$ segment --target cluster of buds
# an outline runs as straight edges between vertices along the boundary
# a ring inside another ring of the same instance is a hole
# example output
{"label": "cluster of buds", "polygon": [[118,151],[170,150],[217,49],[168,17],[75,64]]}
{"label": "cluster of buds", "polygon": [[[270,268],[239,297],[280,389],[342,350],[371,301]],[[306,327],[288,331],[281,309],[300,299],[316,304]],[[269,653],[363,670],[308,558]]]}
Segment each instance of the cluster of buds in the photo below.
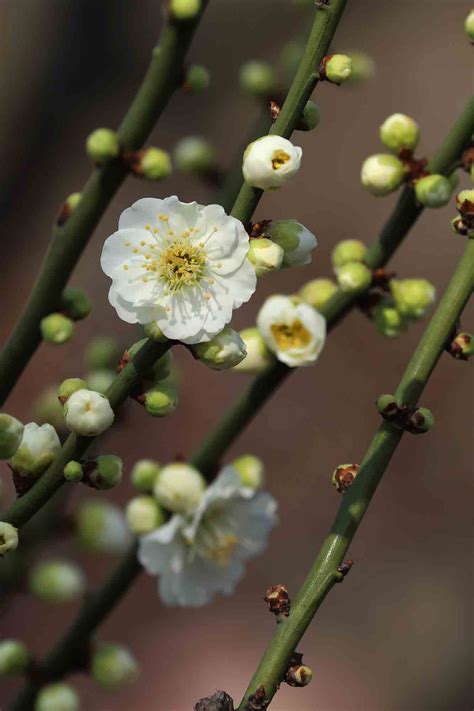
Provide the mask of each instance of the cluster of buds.
{"label": "cluster of buds", "polygon": [[384,419],[397,427],[413,434],[420,434],[431,430],[434,425],[434,417],[431,411],[427,408],[404,405],[399,405],[395,396],[388,394],[383,394],[378,399],[376,404],[378,410]]}
{"label": "cluster of buds", "polygon": [[312,252],[317,245],[317,238],[305,226],[294,220],[264,220],[247,226],[250,238],[250,244],[248,258],[255,269],[258,278],[280,269],[307,265],[311,262]]}
{"label": "cluster of buds", "polygon": [[313,675],[312,670],[307,666],[303,664],[303,654],[294,651],[289,666],[285,674],[284,680],[289,686],[296,687],[305,687],[311,682]]}
{"label": "cluster of buds", "polygon": [[92,303],[87,295],[82,289],[68,287],[63,290],[61,297],[60,310],[49,314],[40,320],[40,330],[43,341],[55,345],[62,345],[70,340],[74,332],[74,322],[86,318],[92,310]]}
{"label": "cluster of buds", "polygon": [[453,229],[457,234],[471,238],[474,237],[474,190],[472,189],[460,191],[456,197],[456,204],[459,215],[452,220],[452,225]]}
{"label": "cluster of buds", "polygon": [[353,239],[340,241],[334,249],[331,256],[333,267],[338,285],[342,292],[353,294],[359,294],[367,290],[372,282],[372,271],[364,262],[367,252],[367,248],[361,241]]}

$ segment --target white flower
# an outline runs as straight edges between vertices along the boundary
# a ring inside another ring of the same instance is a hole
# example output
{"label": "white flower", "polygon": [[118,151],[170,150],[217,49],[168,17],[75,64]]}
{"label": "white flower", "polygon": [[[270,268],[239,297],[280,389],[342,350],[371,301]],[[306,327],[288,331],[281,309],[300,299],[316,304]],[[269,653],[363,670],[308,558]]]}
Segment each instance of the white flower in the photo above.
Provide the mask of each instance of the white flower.
{"label": "white flower", "polygon": [[317,359],[324,345],[326,334],[326,320],[320,313],[310,306],[302,302],[298,298],[279,295],[275,295],[268,298],[259,312],[257,318],[257,325],[269,349],[274,352],[278,359],[290,367],[311,365]]}
{"label": "white flower", "polygon": [[233,367],[235,371],[257,374],[266,370],[275,360],[273,355],[268,348],[260,332],[256,327],[241,330],[240,335],[245,345],[247,353],[246,357],[237,365]]}
{"label": "white flower", "polygon": [[301,163],[302,149],[284,138],[276,135],[267,135],[249,144],[244,154],[242,171],[245,181],[251,186],[265,190],[279,188],[298,172]]}
{"label": "white flower", "polygon": [[238,333],[229,327],[225,327],[221,333],[214,337],[211,341],[196,345],[193,349],[195,357],[205,364],[208,367],[215,370],[225,370],[236,366],[247,356],[247,348],[242,338]]}
{"label": "white flower", "polygon": [[114,413],[107,397],[95,391],[83,388],[74,392],[67,400],[64,407],[65,422],[71,431],[83,436],[97,436],[109,428],[114,420]]}
{"label": "white flower", "polygon": [[303,266],[310,263],[312,259],[312,252],[317,245],[317,240],[314,234],[303,225],[294,220],[279,220],[271,222],[270,227],[264,232],[268,236],[284,250],[284,254],[282,267],[288,267]]}
{"label": "white flower", "polygon": [[11,467],[14,472],[24,475],[40,476],[49,466],[61,448],[60,440],[54,428],[49,424],[44,424],[40,426],[35,423],[29,423],[24,427],[22,439],[19,446],[10,462]]}
{"label": "white flower", "polygon": [[113,280],[108,299],[122,319],[130,323],[148,324],[154,321],[167,338],[191,344],[209,340],[231,320],[233,310],[249,300],[255,290],[256,278],[254,270],[246,258],[249,247],[249,238],[241,223],[229,215],[218,205],[200,206],[195,203],[182,203],[175,196],[164,199],[150,198],[141,199],[121,214],[118,230],[105,241],[101,258],[102,270]]}
{"label": "white flower", "polygon": [[195,510],[199,504],[204,494],[205,488],[205,481],[199,471],[189,464],[176,462],[169,464],[162,468],[157,477],[154,487],[154,495],[158,502],[167,509],[174,512],[186,513]]}
{"label": "white flower", "polygon": [[208,487],[192,519],[176,514],[164,525],[140,539],[138,556],[141,563],[150,575],[159,575],[159,592],[162,600],[166,605],[199,606],[210,602],[217,592],[231,594],[244,572],[243,561],[258,554],[265,548],[268,535],[277,522],[275,500],[267,493],[258,493],[242,485],[236,471],[230,466],[224,468],[212,485]]}

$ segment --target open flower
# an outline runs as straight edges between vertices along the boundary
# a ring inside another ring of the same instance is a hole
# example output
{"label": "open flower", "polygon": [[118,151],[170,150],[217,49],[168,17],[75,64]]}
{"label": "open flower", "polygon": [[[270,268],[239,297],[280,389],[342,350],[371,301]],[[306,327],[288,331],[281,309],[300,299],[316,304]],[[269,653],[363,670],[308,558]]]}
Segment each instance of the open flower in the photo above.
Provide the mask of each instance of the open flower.
{"label": "open flower", "polygon": [[242,485],[239,475],[232,466],[223,469],[213,484],[209,486],[192,516],[175,515],[164,525],[140,539],[138,556],[141,563],[149,574],[159,575],[159,592],[162,600],[166,605],[199,606],[210,602],[217,592],[231,594],[244,572],[243,561],[258,554],[264,549],[269,532],[277,524],[276,503],[271,494],[258,492]]}
{"label": "open flower", "polygon": [[259,188],[263,190],[279,188],[298,172],[301,163],[302,149],[281,136],[269,135],[258,139],[250,144],[246,149],[243,159],[243,175],[246,182],[253,187]]}
{"label": "open flower", "polygon": [[319,312],[296,297],[275,295],[268,298],[261,309],[257,317],[257,325],[269,349],[274,352],[278,360],[291,367],[311,365],[318,357],[324,345],[326,334],[326,320]]}
{"label": "open flower", "polygon": [[155,322],[167,338],[191,344],[209,340],[231,320],[233,310],[249,300],[256,288],[255,270],[246,258],[249,248],[249,238],[241,223],[229,215],[219,205],[199,206],[195,203],[182,203],[174,196],[165,199],[149,198],[141,199],[121,214],[118,230],[105,241],[101,259],[102,270],[113,280],[108,299],[122,319],[128,322],[146,324]]}

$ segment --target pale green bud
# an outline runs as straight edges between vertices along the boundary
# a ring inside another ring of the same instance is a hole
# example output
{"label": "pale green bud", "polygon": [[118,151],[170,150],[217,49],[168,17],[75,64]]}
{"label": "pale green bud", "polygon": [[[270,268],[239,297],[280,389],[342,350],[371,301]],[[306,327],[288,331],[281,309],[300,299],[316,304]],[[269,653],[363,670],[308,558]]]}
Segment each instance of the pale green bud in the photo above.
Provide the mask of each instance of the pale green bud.
{"label": "pale green bud", "polygon": [[274,362],[275,358],[267,346],[258,328],[253,327],[242,330],[239,334],[245,345],[247,354],[242,361],[232,369],[236,371],[257,374],[263,372]]}
{"label": "pale green bud", "polygon": [[299,129],[297,130],[310,131],[317,127],[320,121],[321,117],[319,107],[312,101],[308,101],[306,104],[302,114],[300,122],[297,127]]}
{"label": "pale green bud", "polygon": [[87,477],[91,484],[98,490],[107,490],[116,486],[121,482],[123,471],[123,463],[120,457],[113,455],[99,455],[94,461],[94,465],[92,469],[87,471]]}
{"label": "pale green bud", "polygon": [[74,325],[72,320],[60,313],[52,313],[40,320],[40,330],[43,341],[56,345],[61,345],[69,341],[73,334],[74,330]]}
{"label": "pale green bud", "polygon": [[89,389],[105,395],[112,383],[115,379],[116,375],[112,370],[102,369],[100,370],[95,370],[86,375],[86,380],[87,388]]}
{"label": "pale green bud", "polygon": [[347,80],[351,76],[352,70],[352,59],[347,55],[337,54],[326,56],[323,61],[324,67],[324,75],[329,81],[338,84],[340,84]]}
{"label": "pale green bud", "polygon": [[186,88],[196,93],[200,93],[208,88],[210,84],[210,73],[208,69],[201,65],[191,65],[186,72],[185,85]]}
{"label": "pale green bud", "polygon": [[469,14],[466,18],[464,24],[464,29],[471,42],[473,42],[474,44],[474,10],[471,10]]}
{"label": "pale green bud", "polygon": [[114,413],[107,397],[102,394],[86,388],[82,388],[73,393],[69,397],[64,406],[64,412],[66,424],[71,431],[83,436],[96,436],[107,430],[112,424],[114,420]]}
{"label": "pale green bud", "polygon": [[265,236],[269,237],[284,250],[284,254],[282,264],[284,268],[290,267],[303,266],[310,263],[312,258],[312,252],[317,245],[316,237],[303,225],[294,220],[277,220],[271,222],[269,226],[265,231]]}
{"label": "pale green bud", "polygon": [[361,174],[361,181],[363,186],[374,196],[384,196],[394,191],[400,186],[404,179],[405,175],[405,169],[402,162],[394,156],[389,154],[376,154],[366,159],[362,165]]}
{"label": "pale green bud", "polygon": [[175,411],[179,403],[179,399],[177,389],[173,383],[160,383],[158,382],[154,388],[145,392],[145,408],[149,415],[156,417],[163,417],[168,415]]}
{"label": "pale green bud", "polygon": [[233,468],[238,472],[242,485],[254,489],[259,489],[262,487],[264,480],[264,466],[262,460],[255,456],[250,454],[248,455],[242,455],[233,461],[232,464]]}
{"label": "pale green bud", "polygon": [[88,316],[92,309],[92,302],[84,291],[78,288],[67,287],[62,291],[61,302],[61,307],[67,317],[73,320],[81,320]]}
{"label": "pale green bud", "polygon": [[125,686],[134,682],[138,676],[139,672],[139,668],[137,662],[128,649],[120,645],[104,644],[99,647],[94,653],[92,658],[91,669],[92,675],[96,682],[102,686],[109,689],[115,689]]}
{"label": "pale green bud", "polygon": [[196,136],[190,136],[184,138],[177,143],[174,152],[174,161],[177,169],[184,173],[195,173],[200,174],[209,172],[215,167],[216,161],[216,155],[213,147],[206,139]]}
{"label": "pale green bud", "polygon": [[152,493],[157,478],[161,469],[160,465],[152,460],[144,459],[136,462],[131,471],[131,480],[134,487],[140,491],[146,493]]}
{"label": "pale green bud", "polygon": [[434,303],[436,295],[435,287],[426,279],[408,279],[400,280],[392,279],[390,282],[390,289],[397,309],[403,317],[410,319],[418,319],[424,316],[429,307]]}
{"label": "pale green bud", "polygon": [[52,386],[43,391],[34,403],[33,410],[34,419],[40,424],[49,423],[57,430],[65,429],[65,424],[63,412],[63,408],[58,398],[58,387]]}
{"label": "pale green bud", "polygon": [[376,406],[379,412],[385,419],[389,420],[393,420],[398,417],[399,413],[399,408],[396,399],[393,395],[389,394],[383,394],[376,400]]}
{"label": "pale green bud", "polygon": [[70,211],[73,211],[78,205],[81,199],[82,195],[80,192],[76,192],[71,194],[67,197],[65,202]]}
{"label": "pale green bud", "polygon": [[26,670],[29,660],[29,656],[28,651],[24,643],[14,639],[6,639],[1,641],[0,642],[0,674],[12,676],[20,674]]}
{"label": "pale green bud", "polygon": [[0,459],[8,459],[14,455],[18,448],[22,439],[24,428],[23,424],[15,418],[5,413],[0,413]]}
{"label": "pale green bud", "polygon": [[170,0],[169,9],[172,17],[178,20],[191,20],[201,11],[201,0]]}
{"label": "pale green bud", "polygon": [[348,81],[348,83],[356,83],[372,79],[375,73],[375,61],[367,54],[361,51],[354,50],[345,53],[351,58],[352,64],[352,71]]}
{"label": "pale green bud", "polygon": [[108,337],[97,337],[88,344],[85,351],[85,359],[86,365],[89,370],[108,369],[115,369],[120,353],[116,340]]}
{"label": "pale green bud", "polygon": [[24,428],[22,438],[19,446],[12,458],[10,460],[10,466],[14,472],[22,476],[33,478],[37,478],[46,470],[60,450],[61,446],[59,438],[54,428],[49,424],[44,424],[40,426],[35,423],[28,423]]}
{"label": "pale green bud", "polygon": [[415,192],[417,200],[426,207],[437,208],[444,206],[449,202],[452,192],[452,188],[449,179],[442,175],[433,174],[435,175],[429,175],[418,180],[415,186]]}
{"label": "pale green bud", "polygon": [[107,128],[100,128],[93,131],[88,137],[86,143],[86,149],[89,156],[94,162],[101,163],[109,161],[118,157],[120,152],[120,147],[118,137],[115,131]]}
{"label": "pale green bud", "polygon": [[336,276],[339,287],[343,292],[356,294],[364,291],[370,286],[372,279],[372,271],[366,266],[359,262],[352,262],[343,265],[336,270]]}
{"label": "pale green bud", "polygon": [[256,60],[251,60],[242,65],[239,76],[240,85],[243,90],[252,95],[263,97],[268,96],[274,88],[275,84],[275,76],[272,66],[267,62]]}
{"label": "pale green bud", "polygon": [[353,239],[348,239],[340,242],[336,245],[332,252],[331,258],[333,266],[337,268],[351,262],[363,262],[367,253],[367,248],[361,241]]}
{"label": "pale green bud", "polygon": [[225,370],[236,366],[245,358],[247,351],[244,342],[239,334],[227,325],[223,330],[209,341],[200,343],[192,347],[192,351],[196,358],[210,368],[216,370]]}
{"label": "pale green bud", "polygon": [[58,389],[57,394],[59,401],[63,404],[68,400],[71,395],[79,390],[86,388],[86,383],[83,379],[79,378],[68,378],[62,382]]}
{"label": "pale green bud", "polygon": [[428,408],[420,407],[413,414],[410,418],[408,423],[405,429],[412,434],[417,434],[424,433],[432,429],[434,425],[434,417],[432,413]]}
{"label": "pale green bud", "polygon": [[83,469],[81,463],[74,460],[70,460],[66,465],[63,472],[65,480],[72,483],[77,483],[83,479]]}
{"label": "pale green bud", "polygon": [[128,503],[126,509],[126,519],[130,530],[136,535],[143,535],[161,526],[165,521],[164,513],[156,500],[151,496],[142,495],[132,498]]}
{"label": "pale green bud", "polygon": [[54,683],[43,687],[39,692],[34,707],[34,711],[79,711],[80,705],[79,697],[73,688],[66,684],[62,683]]}
{"label": "pale green bud", "polygon": [[119,553],[124,551],[129,543],[130,535],[122,512],[119,508],[107,501],[91,499],[81,503],[76,515],[76,533],[79,544],[85,550],[93,552]]}
{"label": "pale green bud", "polygon": [[306,283],[300,290],[298,296],[306,303],[314,307],[315,309],[320,310],[329,299],[337,292],[338,288],[336,284],[332,280],[323,278],[316,278]]}
{"label": "pale green bud", "polygon": [[387,304],[381,304],[376,307],[373,313],[373,318],[374,324],[378,332],[383,336],[390,338],[395,338],[407,331],[408,326],[406,320],[394,306]]}
{"label": "pale green bud", "polygon": [[250,245],[247,257],[254,266],[257,277],[261,277],[280,269],[284,255],[284,250],[277,244],[271,240],[266,238],[257,238],[250,240]]}
{"label": "pale green bud", "polygon": [[168,340],[161,330],[156,321],[154,321],[144,326],[144,330],[146,337],[158,342],[164,342]]}
{"label": "pale green bud", "polygon": [[150,147],[145,149],[140,160],[138,171],[140,175],[149,180],[161,180],[172,174],[172,167],[170,155],[164,150],[154,147]]}
{"label": "pale green bud", "polygon": [[162,468],[156,480],[154,488],[154,495],[157,500],[164,508],[177,513],[189,513],[196,509],[202,498],[206,487],[206,483],[200,472],[190,465],[185,463],[171,463]]}
{"label": "pale green bud", "polygon": [[470,357],[474,355],[474,335],[466,332],[461,332],[456,335],[450,345],[449,351],[452,356],[457,359],[467,360]]}
{"label": "pale green bud", "polygon": [[62,560],[51,560],[37,563],[33,568],[29,577],[29,586],[30,592],[44,602],[52,604],[61,604],[69,601],[79,596],[85,590],[85,578],[83,573],[78,566],[68,561]]}
{"label": "pale green bud", "polygon": [[459,192],[456,197],[456,201],[457,209],[460,210],[466,202],[469,205],[471,202],[474,206],[474,189],[466,189]]}
{"label": "pale green bud", "polygon": [[419,125],[410,117],[401,113],[395,113],[388,117],[382,124],[380,128],[380,137],[381,141],[386,147],[397,155],[403,150],[408,150],[412,151],[416,148],[419,138]]}
{"label": "pale green bud", "polygon": [[304,687],[310,684],[313,676],[313,672],[307,665],[299,665],[291,666],[286,673],[285,678],[285,682],[292,687]]}
{"label": "pale green bud", "polygon": [[9,523],[0,521],[0,557],[4,555],[9,552],[16,550],[18,546],[19,539],[18,534],[18,529]]}

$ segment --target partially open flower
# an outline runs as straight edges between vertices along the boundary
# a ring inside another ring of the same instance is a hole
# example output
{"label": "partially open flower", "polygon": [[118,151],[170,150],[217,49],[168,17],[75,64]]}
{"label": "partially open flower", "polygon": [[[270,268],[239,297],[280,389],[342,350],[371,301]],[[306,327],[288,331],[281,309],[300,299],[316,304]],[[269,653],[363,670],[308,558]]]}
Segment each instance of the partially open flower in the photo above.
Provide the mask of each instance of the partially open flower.
{"label": "partially open flower", "polygon": [[97,436],[109,428],[113,422],[114,418],[114,413],[107,398],[103,395],[99,393],[85,388],[82,388],[72,393],[68,399],[65,405],[64,411],[66,424],[71,431],[84,436]]}
{"label": "partially open flower", "polygon": [[288,139],[275,135],[267,135],[249,144],[244,154],[243,161],[243,175],[246,182],[253,187],[265,190],[279,188],[296,174],[300,168],[302,153],[302,149],[292,144]]}
{"label": "partially open flower", "polygon": [[302,266],[310,263],[312,258],[312,253],[318,244],[315,235],[311,232],[303,225],[294,220],[277,220],[271,222],[269,226],[265,231],[265,235],[271,238],[271,240],[281,247],[284,253],[282,267],[291,267]]}
{"label": "partially open flower", "polygon": [[284,252],[282,248],[270,239],[262,237],[250,240],[250,246],[248,258],[254,267],[257,277],[261,277],[271,273],[280,269],[284,256]]}
{"label": "partially open flower", "polygon": [[239,334],[228,326],[224,330],[210,341],[196,345],[192,348],[195,357],[208,367],[215,370],[225,370],[236,366],[247,356],[247,350],[244,342]]}
{"label": "partially open flower", "polygon": [[49,424],[44,424],[40,426],[35,423],[30,423],[24,426],[23,435],[20,444],[14,455],[10,460],[10,465],[13,471],[17,474],[24,477],[36,479],[46,470],[60,450],[61,446],[59,438],[54,428]]}

